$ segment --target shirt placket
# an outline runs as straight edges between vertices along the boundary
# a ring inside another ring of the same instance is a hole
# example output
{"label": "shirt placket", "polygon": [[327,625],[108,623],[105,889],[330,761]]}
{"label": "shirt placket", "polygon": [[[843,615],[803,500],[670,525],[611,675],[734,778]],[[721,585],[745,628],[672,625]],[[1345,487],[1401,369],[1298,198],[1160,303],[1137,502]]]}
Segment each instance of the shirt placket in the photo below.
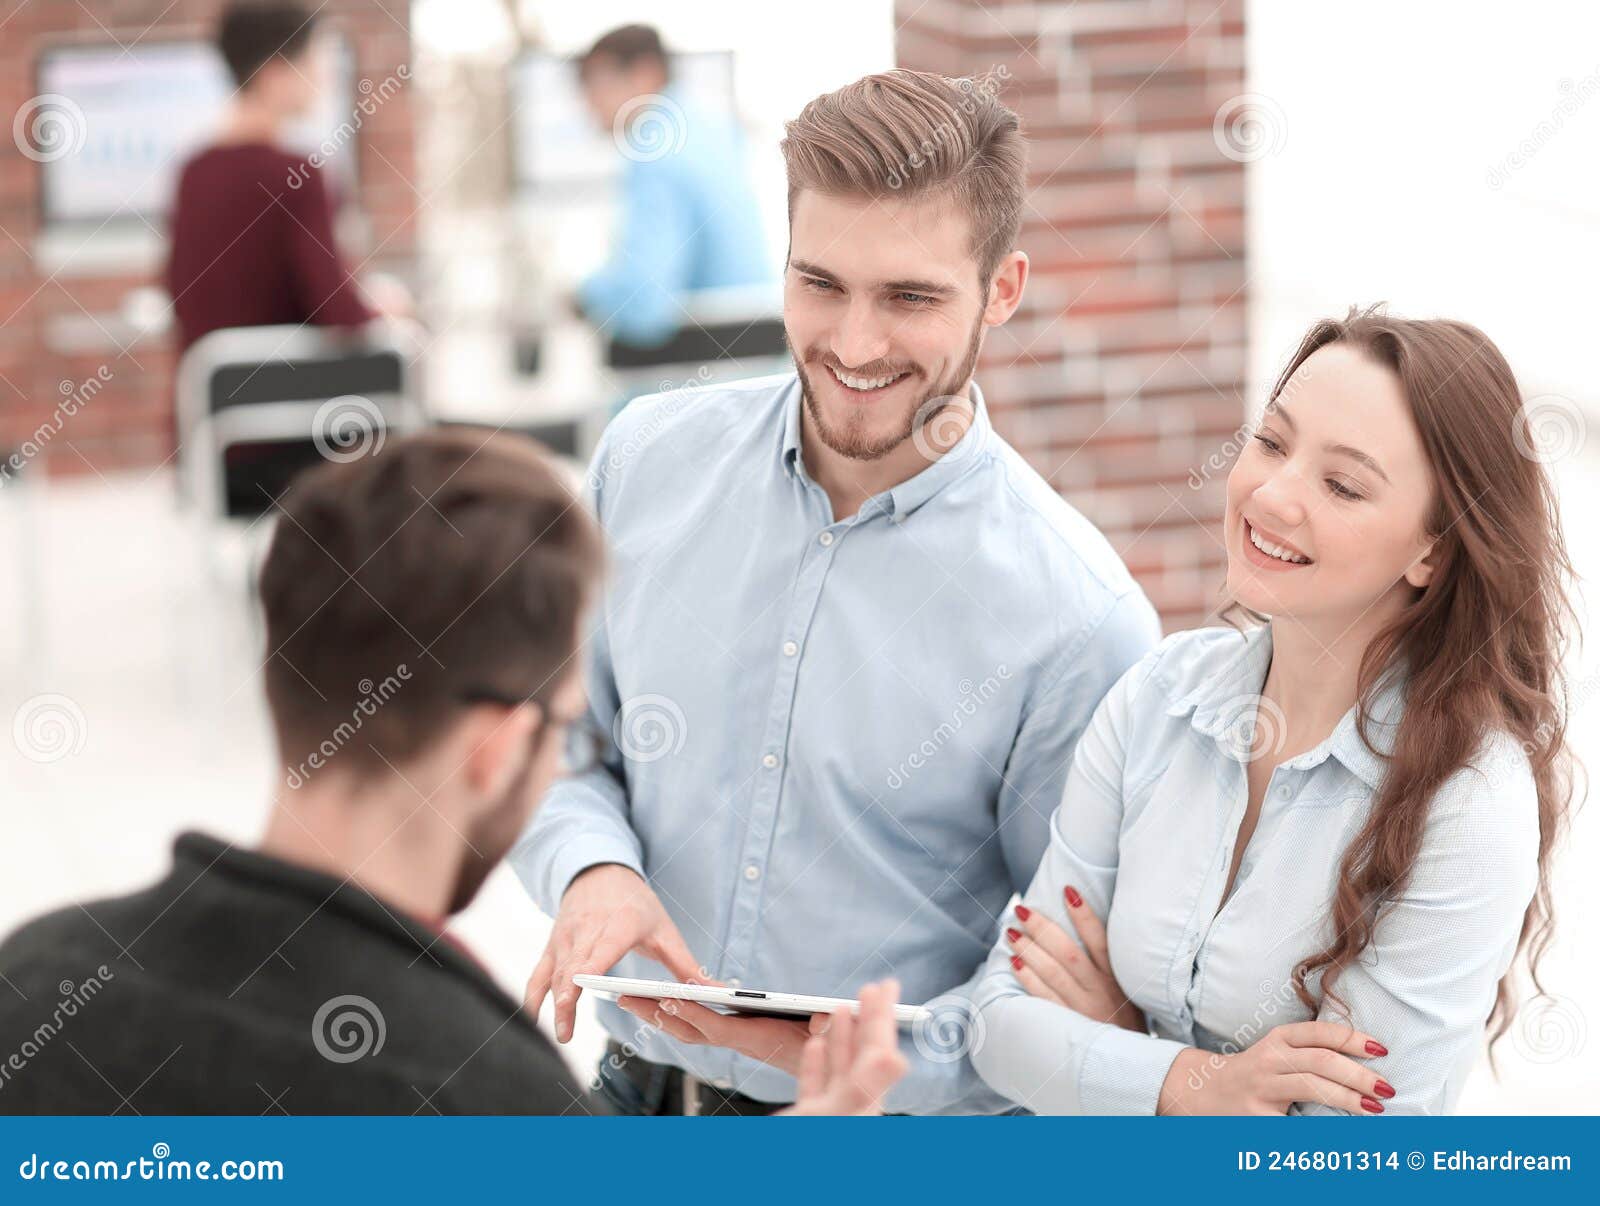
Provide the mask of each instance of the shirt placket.
{"label": "shirt placket", "polygon": [[787,745],[794,710],[798,676],[810,630],[833,558],[846,535],[868,514],[866,507],[852,520],[831,523],[809,536],[774,653],[777,665],[766,722],[764,726],[732,902],[729,932],[721,974],[726,983],[738,987],[752,963],[759,934],[760,909],[789,755]]}
{"label": "shirt placket", "polygon": [[[1192,1033],[1195,1017],[1201,1010],[1207,984],[1206,944],[1215,928],[1224,921],[1227,909],[1253,869],[1254,858],[1247,848],[1228,899],[1222,901],[1212,916],[1192,932],[1189,939],[1193,953],[1189,965],[1182,1020]],[[1304,776],[1295,765],[1284,763],[1276,768],[1268,782],[1250,844],[1254,845],[1271,812],[1288,806]],[[1201,899],[1208,900],[1221,891],[1231,864],[1237,839],[1238,817],[1242,817],[1244,807],[1241,803],[1236,814],[1231,814],[1221,836],[1219,852],[1208,871],[1206,887]],[[1249,788],[1242,782],[1238,788],[1241,801]],[[1239,764],[1238,773],[1241,780],[1247,779],[1244,766]]]}

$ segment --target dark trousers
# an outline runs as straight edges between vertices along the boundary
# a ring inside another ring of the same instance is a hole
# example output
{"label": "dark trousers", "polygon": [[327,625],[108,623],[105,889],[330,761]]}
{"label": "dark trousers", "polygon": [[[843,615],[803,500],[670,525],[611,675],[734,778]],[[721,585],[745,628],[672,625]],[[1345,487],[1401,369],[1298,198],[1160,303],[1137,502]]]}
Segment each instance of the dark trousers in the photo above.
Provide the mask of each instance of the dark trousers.
{"label": "dark trousers", "polygon": [[724,1116],[769,1115],[785,1107],[785,1103],[763,1102],[733,1091],[720,1089],[674,1067],[653,1063],[628,1050],[614,1040],[609,1040],[597,1074],[597,1089],[619,1114],[638,1116],[718,1115]]}

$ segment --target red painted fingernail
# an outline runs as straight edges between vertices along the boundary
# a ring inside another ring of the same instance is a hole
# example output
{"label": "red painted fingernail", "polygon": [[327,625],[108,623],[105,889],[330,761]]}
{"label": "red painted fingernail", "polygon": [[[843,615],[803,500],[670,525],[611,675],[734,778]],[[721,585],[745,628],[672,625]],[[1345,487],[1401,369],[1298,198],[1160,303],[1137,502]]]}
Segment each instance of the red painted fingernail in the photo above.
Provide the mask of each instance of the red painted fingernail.
{"label": "red painted fingernail", "polygon": [[1368,1040],[1365,1044],[1365,1049],[1368,1054],[1381,1057],[1389,1054],[1387,1048],[1380,1043],[1374,1040]]}
{"label": "red painted fingernail", "polygon": [[1005,932],[1007,938],[1012,942],[1016,942],[1022,937],[1021,932],[1013,928],[1007,928]]}
{"label": "red painted fingernail", "polygon": [[1015,912],[1018,918],[1024,922],[1028,920],[1031,915],[1031,910],[1026,906],[1020,903],[1015,907]]}
{"label": "red painted fingernail", "polygon": [[1065,896],[1069,905],[1074,908],[1081,907],[1083,903],[1082,898],[1075,888],[1069,885],[1065,889]]}
{"label": "red painted fingernail", "polygon": [[1023,969],[1024,963],[1020,955],[1013,955],[1011,958],[1011,963],[1014,969],[1019,970]]}
{"label": "red painted fingernail", "polygon": [[1395,1096],[1396,1091],[1388,1082],[1380,1078],[1376,1082],[1374,1090],[1379,1096],[1387,1099]]}
{"label": "red painted fingernail", "polygon": [[1378,1114],[1384,1112],[1384,1107],[1377,1101],[1369,1097],[1363,1096],[1361,1099],[1361,1105],[1363,1109],[1370,1113]]}

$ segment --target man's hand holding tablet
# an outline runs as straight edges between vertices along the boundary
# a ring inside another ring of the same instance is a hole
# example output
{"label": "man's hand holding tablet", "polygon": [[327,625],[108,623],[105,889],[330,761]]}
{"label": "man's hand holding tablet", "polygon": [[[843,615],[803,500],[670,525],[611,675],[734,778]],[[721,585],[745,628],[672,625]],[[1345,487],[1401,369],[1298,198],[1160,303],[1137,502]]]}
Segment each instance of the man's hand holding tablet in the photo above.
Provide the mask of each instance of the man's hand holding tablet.
{"label": "man's hand holding tablet", "polygon": [[859,997],[859,1014],[844,1010],[829,1015],[817,1014],[808,1021],[789,1021],[770,1017],[730,1016],[688,1000],[620,997],[619,1005],[683,1042],[727,1048],[788,1071],[798,1078],[798,1099],[786,1114],[799,1115],[880,1114],[882,1096],[904,1075],[909,1064],[899,1048],[895,1006],[899,993],[899,983],[892,979],[862,987]]}
{"label": "man's hand holding tablet", "polygon": [[573,975],[605,973],[629,952],[637,952],[664,965],[681,982],[709,983],[671,918],[649,885],[630,868],[616,864],[598,864],[575,876],[563,895],[548,945],[530,977],[525,996],[525,1009],[536,1019],[545,997],[554,989],[556,1038],[563,1044],[571,1039],[580,987],[573,982]]}

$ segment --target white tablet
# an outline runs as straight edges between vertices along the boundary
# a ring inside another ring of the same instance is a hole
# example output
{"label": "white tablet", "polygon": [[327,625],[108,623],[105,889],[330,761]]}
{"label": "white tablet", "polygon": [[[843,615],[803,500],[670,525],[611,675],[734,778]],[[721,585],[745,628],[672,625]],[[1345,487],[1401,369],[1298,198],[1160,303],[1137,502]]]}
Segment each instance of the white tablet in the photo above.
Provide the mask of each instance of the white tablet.
{"label": "white tablet", "polygon": [[[853,999],[805,995],[602,975],[578,974],[573,977],[574,984],[612,1001],[622,996],[695,1001],[721,1011],[790,1017],[857,1009],[859,1003]],[[921,1005],[895,1005],[895,1017],[903,1027],[924,1023],[932,1017],[931,1011]]]}

